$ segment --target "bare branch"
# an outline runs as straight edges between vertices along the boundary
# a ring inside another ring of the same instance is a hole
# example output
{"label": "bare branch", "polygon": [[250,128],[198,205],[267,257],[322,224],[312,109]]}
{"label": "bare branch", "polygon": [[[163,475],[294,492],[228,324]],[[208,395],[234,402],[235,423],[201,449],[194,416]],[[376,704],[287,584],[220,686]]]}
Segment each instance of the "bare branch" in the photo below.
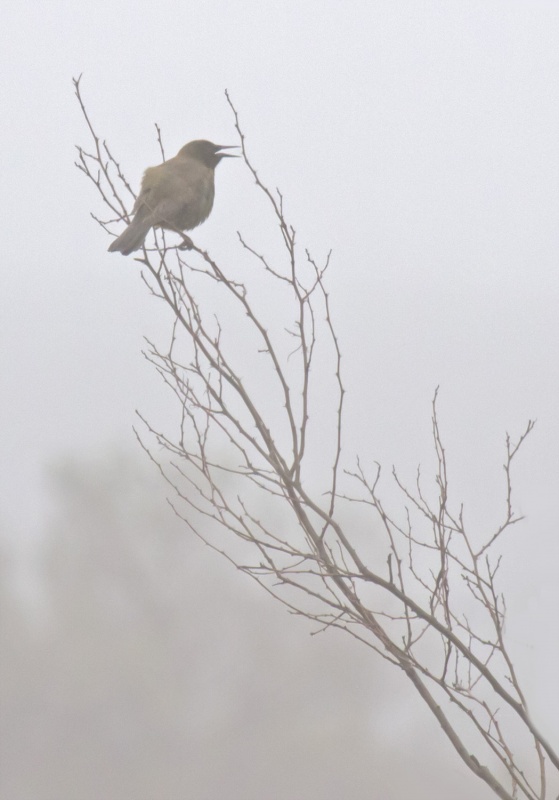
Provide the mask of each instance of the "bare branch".
{"label": "bare branch", "polygon": [[[321,263],[298,245],[295,227],[287,220],[283,195],[267,187],[252,164],[237,110],[226,92],[239,138],[244,164],[266,202],[282,249],[266,254],[238,232],[239,250],[253,259],[259,280],[266,279],[268,297],[281,297],[282,324],[273,323],[250,278],[242,277],[233,251],[224,265],[194,244],[187,256],[156,233],[154,247],[145,247],[140,257],[141,277],[151,294],[171,311],[171,333],[166,347],[146,340],[145,355],[177,402],[177,429],[169,435],[140,417],[148,438],[158,446],[157,458],[138,432],[139,441],[169,483],[173,495],[172,508],[191,531],[285,605],[290,612],[314,621],[316,634],[335,627],[345,631],[403,671],[441,727],[460,759],[502,799],[546,800],[552,766],[559,770],[559,757],[533,723],[504,635],[506,604],[497,583],[502,555],[496,551],[506,532],[521,519],[514,510],[511,466],[534,425],[531,420],[515,444],[506,434],[505,511],[502,523],[482,540],[466,526],[463,504],[456,500],[439,421],[437,388],[432,405],[431,423],[435,470],[429,482],[419,468],[411,488],[394,468],[391,475],[404,503],[395,513],[381,500],[381,467],[376,463],[370,479],[360,459],[352,470],[343,463],[344,388],[341,349],[325,280],[332,253]],[[93,184],[112,219],[96,221],[109,234],[115,221],[129,218],[134,193],[107,145],[97,136],[84,106],[78,78],[73,85],[93,143],[92,153],[79,148],[77,166]],[[204,303],[204,286],[228,299],[234,321],[225,321]],[[246,365],[232,343],[243,325],[250,330],[251,380],[243,378]],[[358,530],[351,513],[358,506],[370,513],[370,529],[365,536]],[[273,411],[260,387],[273,388],[278,404]],[[530,743],[522,751],[514,750],[519,735]],[[164,157],[161,129],[156,126],[157,142]]]}

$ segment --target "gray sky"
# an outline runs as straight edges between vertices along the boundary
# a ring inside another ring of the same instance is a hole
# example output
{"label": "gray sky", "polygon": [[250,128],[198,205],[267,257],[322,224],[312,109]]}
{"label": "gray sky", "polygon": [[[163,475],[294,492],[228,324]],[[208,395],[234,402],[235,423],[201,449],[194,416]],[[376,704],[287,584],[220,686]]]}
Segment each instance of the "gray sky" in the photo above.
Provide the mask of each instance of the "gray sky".
{"label": "gray sky", "polygon": [[[559,446],[559,225],[559,3],[538,1],[362,2],[161,2],[102,1],[88,8],[68,3],[29,4],[6,0],[1,11],[2,193],[3,252],[0,294],[0,345],[3,523],[24,539],[39,532],[49,502],[42,476],[45,464],[63,454],[102,448],[113,441],[129,442],[135,409],[158,414],[168,401],[140,353],[143,335],[166,331],[161,314],[139,280],[137,263],[106,252],[108,239],[88,215],[99,210],[95,193],[73,166],[75,144],[90,145],[72,91],[71,78],[83,72],[82,89],[97,130],[106,139],[136,188],[143,168],[159,161],[153,123],[161,124],[168,156],[193,137],[234,144],[235,134],[223,90],[228,87],[241,115],[252,157],[263,178],[282,189],[298,237],[320,257],[334,248],[329,282],[343,351],[348,399],[348,460],[358,447],[370,458],[410,470],[429,452],[430,404],[435,386],[440,385],[442,425],[457,482],[481,521],[500,482],[504,432],[519,433],[530,417],[539,421],[517,468],[517,498],[528,520],[508,563],[521,660],[550,678],[557,667],[557,645],[550,645],[545,661],[535,647],[537,636],[549,627],[542,609],[557,601]],[[197,243],[223,254],[234,245],[237,228],[264,237],[252,183],[236,162],[218,168],[215,212],[194,237]],[[542,696],[534,700],[545,715],[547,703]]]}

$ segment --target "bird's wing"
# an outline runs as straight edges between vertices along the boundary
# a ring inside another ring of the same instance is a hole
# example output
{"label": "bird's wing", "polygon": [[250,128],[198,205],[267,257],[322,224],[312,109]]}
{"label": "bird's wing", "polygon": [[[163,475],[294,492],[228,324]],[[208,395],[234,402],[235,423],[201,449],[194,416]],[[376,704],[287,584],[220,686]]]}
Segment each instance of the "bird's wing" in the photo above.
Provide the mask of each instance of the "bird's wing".
{"label": "bird's wing", "polygon": [[136,199],[133,209],[133,213],[135,214],[142,209],[152,209],[156,200],[154,196],[154,189],[156,189],[158,181],[158,171],[160,167],[147,168],[144,174],[142,181],[140,192]]}
{"label": "bird's wing", "polygon": [[146,219],[149,217],[152,225],[159,225],[180,230],[193,228],[208,216],[213,202],[213,182],[211,174],[196,161],[175,157],[161,165],[149,168],[145,172],[140,193],[135,204],[135,214]]}

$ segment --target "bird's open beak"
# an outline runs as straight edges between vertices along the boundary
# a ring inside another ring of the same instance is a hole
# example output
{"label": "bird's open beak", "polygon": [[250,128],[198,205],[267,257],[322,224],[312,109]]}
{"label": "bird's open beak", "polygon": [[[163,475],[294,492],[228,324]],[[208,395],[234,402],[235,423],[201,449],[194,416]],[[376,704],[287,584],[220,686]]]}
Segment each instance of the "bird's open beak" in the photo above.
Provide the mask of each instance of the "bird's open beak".
{"label": "bird's open beak", "polygon": [[232,146],[218,146],[218,150],[215,155],[219,155],[221,158],[226,157],[239,157],[239,155],[237,154],[231,154],[219,152],[222,150],[237,148],[240,146],[234,145]]}

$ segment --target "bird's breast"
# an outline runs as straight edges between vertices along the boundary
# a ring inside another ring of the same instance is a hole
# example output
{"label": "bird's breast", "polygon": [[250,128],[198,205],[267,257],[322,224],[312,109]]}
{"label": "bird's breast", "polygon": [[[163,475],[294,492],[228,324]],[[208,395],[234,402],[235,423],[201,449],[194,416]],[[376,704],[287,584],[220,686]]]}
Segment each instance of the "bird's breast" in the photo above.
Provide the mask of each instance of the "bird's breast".
{"label": "bird's breast", "polygon": [[166,221],[170,222],[172,226],[180,230],[189,230],[198,226],[206,219],[211,212],[214,200],[214,186],[213,171],[201,172],[197,170],[184,170],[184,172],[178,171],[173,177],[173,186],[168,198],[169,202],[165,212]]}

